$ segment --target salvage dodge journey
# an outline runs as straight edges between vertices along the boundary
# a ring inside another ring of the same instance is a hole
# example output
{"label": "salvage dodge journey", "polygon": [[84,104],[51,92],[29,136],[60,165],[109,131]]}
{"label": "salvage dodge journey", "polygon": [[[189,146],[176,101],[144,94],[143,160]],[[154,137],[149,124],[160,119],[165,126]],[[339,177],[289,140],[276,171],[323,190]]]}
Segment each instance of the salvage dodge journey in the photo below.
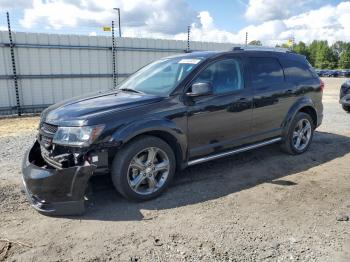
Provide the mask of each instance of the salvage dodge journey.
{"label": "salvage dodge journey", "polygon": [[195,52],[164,58],[149,64],[133,74],[120,84],[115,90],[86,95],[61,102],[49,107],[42,113],[37,138],[33,146],[26,154],[22,164],[23,180],[27,196],[33,207],[43,214],[56,215],[70,215],[81,214],[84,210],[87,190],[91,176],[101,174],[110,175],[116,190],[125,198],[135,201],[149,200],[158,196],[168,187],[174,177],[175,172],[190,166],[275,143],[279,143],[286,152],[294,155],[304,153],[309,147],[313,137],[314,130],[321,124],[323,116],[322,96],[324,85],[304,56],[298,55],[285,49],[240,47],[235,47],[229,52]]}

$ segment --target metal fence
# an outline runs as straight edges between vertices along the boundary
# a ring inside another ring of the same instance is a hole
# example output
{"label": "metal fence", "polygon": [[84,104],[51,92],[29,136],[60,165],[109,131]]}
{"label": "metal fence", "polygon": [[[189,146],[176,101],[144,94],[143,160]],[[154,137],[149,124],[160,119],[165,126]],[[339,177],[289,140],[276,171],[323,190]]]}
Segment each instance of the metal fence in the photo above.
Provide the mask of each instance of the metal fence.
{"label": "metal fence", "polygon": [[[46,107],[62,100],[90,92],[114,88],[113,77],[114,73],[118,83],[127,76],[146,64],[159,58],[188,51],[188,41],[129,38],[116,38],[115,59],[115,71],[113,65],[112,37],[99,36],[66,35],[12,32],[13,43],[11,46],[8,31],[0,31],[0,115],[5,115],[21,113],[30,113],[39,112]],[[189,42],[190,50],[229,50],[233,44],[201,42]],[[17,78],[18,87],[14,84]],[[13,52],[11,56],[11,48]]]}

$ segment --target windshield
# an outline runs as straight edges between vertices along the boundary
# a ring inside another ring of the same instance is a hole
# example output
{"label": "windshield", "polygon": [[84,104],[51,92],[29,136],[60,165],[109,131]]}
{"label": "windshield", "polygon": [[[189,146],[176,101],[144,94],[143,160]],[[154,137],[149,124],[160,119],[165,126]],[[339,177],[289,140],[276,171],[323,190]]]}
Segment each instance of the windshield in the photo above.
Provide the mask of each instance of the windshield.
{"label": "windshield", "polygon": [[177,85],[181,81],[201,62],[201,58],[193,58],[189,59],[183,58],[171,58],[169,59],[164,59],[156,61],[144,67],[132,75],[122,83],[119,87],[120,90],[132,90],[144,93],[164,96],[169,94]]}

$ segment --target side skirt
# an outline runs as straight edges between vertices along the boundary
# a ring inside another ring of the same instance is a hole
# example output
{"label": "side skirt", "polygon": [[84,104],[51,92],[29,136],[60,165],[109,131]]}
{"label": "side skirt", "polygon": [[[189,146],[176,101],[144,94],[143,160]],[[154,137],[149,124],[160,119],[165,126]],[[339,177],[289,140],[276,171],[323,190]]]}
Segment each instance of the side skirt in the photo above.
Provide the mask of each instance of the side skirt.
{"label": "side skirt", "polygon": [[279,137],[277,138],[254,144],[244,147],[239,148],[231,151],[221,153],[214,155],[212,155],[205,157],[189,161],[188,164],[188,166],[190,166],[213,160],[227,156],[236,154],[247,151],[257,148],[272,144],[278,142],[282,140],[282,139],[283,138]]}

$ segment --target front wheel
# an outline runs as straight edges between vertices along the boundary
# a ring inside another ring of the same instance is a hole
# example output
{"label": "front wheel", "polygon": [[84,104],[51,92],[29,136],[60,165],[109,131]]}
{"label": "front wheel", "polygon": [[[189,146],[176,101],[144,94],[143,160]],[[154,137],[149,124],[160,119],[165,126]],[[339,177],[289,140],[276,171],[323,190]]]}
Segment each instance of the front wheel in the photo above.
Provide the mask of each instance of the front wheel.
{"label": "front wheel", "polygon": [[151,136],[142,136],[127,144],[117,154],[113,162],[111,175],[114,184],[118,192],[122,194],[126,199],[137,201],[145,201],[156,197],[162,193],[165,190],[172,180],[175,172],[175,156],[170,146],[164,140]]}
{"label": "front wheel", "polygon": [[286,136],[282,145],[282,147],[287,153],[295,155],[305,153],[303,152],[307,151],[312,141],[315,127],[311,117],[305,113],[298,113],[293,120]]}
{"label": "front wheel", "polygon": [[343,110],[345,110],[345,111],[350,113],[350,106],[348,106],[342,105]]}

